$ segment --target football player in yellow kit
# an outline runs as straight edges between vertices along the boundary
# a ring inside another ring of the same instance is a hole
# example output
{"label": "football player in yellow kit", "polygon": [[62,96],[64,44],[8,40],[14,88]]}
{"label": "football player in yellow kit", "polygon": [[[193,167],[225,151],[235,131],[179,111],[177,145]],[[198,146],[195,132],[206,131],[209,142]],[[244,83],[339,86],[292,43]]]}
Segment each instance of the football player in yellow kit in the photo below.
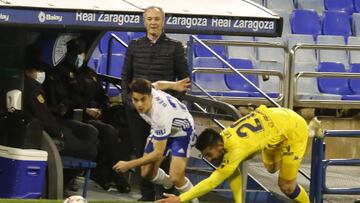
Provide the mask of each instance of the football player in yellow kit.
{"label": "football player in yellow kit", "polygon": [[199,183],[190,190],[178,196],[170,194],[164,194],[167,198],[157,201],[160,203],[174,203],[187,202],[192,199],[204,195],[228,178],[234,197],[236,203],[242,203],[242,180],[239,165],[242,161],[261,151],[263,162],[266,168],[270,173],[274,173],[279,170],[278,184],[282,192],[295,201],[301,203],[309,203],[309,198],[303,187],[296,183],[296,178],[301,162],[306,149],[308,136],[308,127],[306,122],[302,117],[291,110],[283,108],[268,108],[262,105],[247,116],[241,118],[229,127],[223,130],[220,134],[212,129],[205,129],[199,136],[196,144],[196,148],[201,151],[202,155],[210,161],[216,159],[222,158],[221,166],[216,169],[210,176]]}

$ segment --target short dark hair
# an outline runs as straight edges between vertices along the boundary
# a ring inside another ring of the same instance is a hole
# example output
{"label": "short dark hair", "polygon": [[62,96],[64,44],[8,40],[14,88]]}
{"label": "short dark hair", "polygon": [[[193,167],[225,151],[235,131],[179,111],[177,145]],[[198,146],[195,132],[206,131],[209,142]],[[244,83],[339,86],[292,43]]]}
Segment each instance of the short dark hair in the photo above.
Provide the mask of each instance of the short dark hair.
{"label": "short dark hair", "polygon": [[201,151],[207,148],[208,147],[212,147],[217,145],[218,141],[222,141],[222,139],[219,133],[215,130],[211,128],[206,128],[198,137],[195,146],[197,149]]}
{"label": "short dark hair", "polygon": [[151,94],[152,88],[152,83],[145,79],[139,78],[134,80],[133,80],[129,86],[130,92],[132,93],[134,92],[142,94]]}

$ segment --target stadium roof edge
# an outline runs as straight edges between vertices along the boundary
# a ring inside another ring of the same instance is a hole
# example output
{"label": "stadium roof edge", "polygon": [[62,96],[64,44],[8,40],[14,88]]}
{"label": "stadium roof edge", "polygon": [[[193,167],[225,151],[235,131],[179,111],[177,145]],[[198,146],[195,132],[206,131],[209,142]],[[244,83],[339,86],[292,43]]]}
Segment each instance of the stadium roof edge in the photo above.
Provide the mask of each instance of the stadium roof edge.
{"label": "stadium roof edge", "polygon": [[35,1],[21,0],[0,0],[0,25],[5,24],[20,24],[24,26],[28,24],[43,26],[80,27],[85,26],[99,29],[130,30],[138,30],[143,29],[143,24],[142,13],[144,8],[154,5],[162,7],[166,13],[165,30],[174,32],[189,33],[244,35],[261,36],[280,36],[282,28],[282,20],[278,15],[262,6],[255,3],[249,0],[193,0],[189,1],[177,0],[101,0],[39,0]]}

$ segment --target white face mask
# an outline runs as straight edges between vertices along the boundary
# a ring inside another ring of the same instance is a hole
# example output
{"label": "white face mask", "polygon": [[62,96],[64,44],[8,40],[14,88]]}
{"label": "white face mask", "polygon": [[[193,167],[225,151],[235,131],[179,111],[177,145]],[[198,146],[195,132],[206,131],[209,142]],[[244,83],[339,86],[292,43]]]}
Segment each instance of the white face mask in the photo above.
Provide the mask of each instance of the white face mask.
{"label": "white face mask", "polygon": [[78,68],[79,68],[83,65],[84,61],[84,56],[82,54],[78,54],[80,55],[77,55],[77,58],[75,62],[75,67]]}
{"label": "white face mask", "polygon": [[36,75],[36,81],[40,83],[41,85],[45,80],[45,72],[37,72]]}

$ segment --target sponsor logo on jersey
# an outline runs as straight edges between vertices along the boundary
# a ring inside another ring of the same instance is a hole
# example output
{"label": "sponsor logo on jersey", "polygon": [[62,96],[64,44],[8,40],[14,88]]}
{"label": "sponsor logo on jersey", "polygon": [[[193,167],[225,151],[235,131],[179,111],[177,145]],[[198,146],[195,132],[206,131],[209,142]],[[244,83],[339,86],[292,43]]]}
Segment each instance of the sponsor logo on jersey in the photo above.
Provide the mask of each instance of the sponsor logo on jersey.
{"label": "sponsor logo on jersey", "polygon": [[177,151],[179,153],[185,153],[184,149],[182,148]]}

